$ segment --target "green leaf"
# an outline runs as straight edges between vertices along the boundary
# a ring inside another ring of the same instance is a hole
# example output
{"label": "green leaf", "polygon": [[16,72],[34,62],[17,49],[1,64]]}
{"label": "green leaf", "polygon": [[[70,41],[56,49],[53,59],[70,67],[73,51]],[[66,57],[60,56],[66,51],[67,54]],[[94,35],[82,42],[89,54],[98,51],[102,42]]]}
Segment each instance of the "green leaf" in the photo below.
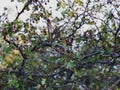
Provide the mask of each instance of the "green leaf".
{"label": "green leaf", "polygon": [[102,31],[106,32],[107,30],[107,26],[103,24],[101,26]]}
{"label": "green leaf", "polygon": [[46,82],[46,79],[42,79],[42,81],[41,82],[43,86]]}
{"label": "green leaf", "polygon": [[71,69],[75,67],[74,63],[72,62],[66,62],[66,67],[69,69]]}
{"label": "green leaf", "polygon": [[97,5],[97,9],[99,13],[101,8],[101,3],[100,5]]}
{"label": "green leaf", "polygon": [[83,5],[83,4],[82,0],[75,0],[76,4],[77,2],[79,6]]}
{"label": "green leaf", "polygon": [[89,18],[82,18],[83,21],[89,21]]}
{"label": "green leaf", "polygon": [[28,56],[32,54],[32,52],[33,51],[29,50],[29,47],[27,51],[26,49],[26,53]]}
{"label": "green leaf", "polygon": [[115,45],[113,41],[112,43],[110,40],[109,44],[112,46],[114,46]]}
{"label": "green leaf", "polygon": [[116,28],[115,23],[112,24],[112,25],[113,30],[114,29]]}
{"label": "green leaf", "polygon": [[30,74],[29,77],[32,81],[33,79],[33,78]]}
{"label": "green leaf", "polygon": [[94,25],[94,22],[93,21],[89,21],[88,24],[93,25]]}
{"label": "green leaf", "polygon": [[75,41],[80,42],[82,41],[82,37],[80,36],[81,37],[77,38],[77,40]]}

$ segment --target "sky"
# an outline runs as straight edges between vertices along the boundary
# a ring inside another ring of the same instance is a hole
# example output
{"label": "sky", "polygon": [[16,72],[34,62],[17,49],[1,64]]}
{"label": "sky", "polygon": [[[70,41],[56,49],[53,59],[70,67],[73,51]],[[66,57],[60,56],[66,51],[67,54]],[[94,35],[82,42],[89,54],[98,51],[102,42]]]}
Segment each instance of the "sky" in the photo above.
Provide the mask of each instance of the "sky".
{"label": "sky", "polygon": [[[13,21],[17,15],[17,12],[18,12],[22,10],[21,9],[24,7],[24,3],[17,3],[17,0],[14,1],[16,2],[11,2],[11,0],[0,0],[0,15],[3,13],[4,9],[4,7],[7,7],[8,9],[8,17],[9,21]],[[51,9],[52,13],[53,18],[54,17],[58,17],[59,15],[59,18],[61,14],[59,14],[61,13],[55,10],[57,6],[56,5],[56,0],[49,0],[50,2],[46,4],[48,5],[43,4],[46,9],[49,10]],[[19,19],[25,21],[30,15],[31,11],[26,11],[20,15]],[[100,0],[101,2],[106,1],[108,0]],[[110,7],[108,5],[107,9],[109,10]],[[17,6],[18,10],[19,11],[17,11],[16,6]],[[102,15],[97,16],[100,17],[102,17]],[[116,1],[120,1],[120,0],[116,0]],[[89,28],[88,26],[86,29]],[[87,0],[82,0],[85,1]],[[53,8],[48,8],[51,7]],[[92,0],[94,1],[96,0]]]}
{"label": "sky", "polygon": [[[23,7],[25,3],[17,3],[16,1],[18,0],[15,0],[15,2],[10,2],[12,1],[10,0],[0,0],[0,15],[3,13],[4,9],[4,7],[7,7],[8,9],[8,17],[10,21],[14,20],[15,16],[17,16],[17,13],[19,10],[20,12]],[[59,15],[60,12],[55,11],[56,7],[56,0],[50,0],[50,3],[47,3],[47,5],[44,5],[46,9],[50,9],[51,8],[48,8],[52,6],[51,10],[54,12],[53,15],[54,17]],[[29,16],[31,12],[32,11],[25,11],[22,15],[21,14],[19,19],[25,20],[28,16],[29,18]],[[17,12],[16,6],[17,6],[18,10]],[[54,6],[53,4],[54,1]]]}
{"label": "sky", "polygon": [[[20,11],[24,5],[24,3],[17,3],[16,1],[18,0],[15,0],[15,2],[10,2],[12,1],[10,0],[0,0],[0,15],[3,13],[4,9],[4,7],[7,7],[8,9],[8,14],[9,12],[8,17],[10,21],[14,20],[15,16],[17,15],[17,11],[16,6],[18,7],[18,11]],[[54,17],[58,16],[59,14],[60,16],[60,12],[55,11],[56,5],[56,0],[49,0],[50,2],[46,4],[48,5],[44,5],[46,9],[51,9],[48,7],[53,7],[51,8],[54,13],[53,14]],[[19,19],[25,20],[28,16],[29,18],[30,12],[31,11],[25,11],[20,17]],[[101,2],[106,1],[108,0],[100,0]],[[120,0],[116,0],[116,1],[120,1]],[[87,0],[82,0],[85,1]],[[96,0],[92,0],[94,1]]]}
{"label": "sky", "polygon": [[[16,8],[15,8],[17,4],[16,2],[12,3],[12,2],[9,1],[11,0],[0,0],[0,15],[3,13],[4,9],[4,7],[7,7],[8,9],[8,17],[10,20],[11,21],[14,19],[17,14]],[[21,7],[24,5],[20,4],[18,5]]]}

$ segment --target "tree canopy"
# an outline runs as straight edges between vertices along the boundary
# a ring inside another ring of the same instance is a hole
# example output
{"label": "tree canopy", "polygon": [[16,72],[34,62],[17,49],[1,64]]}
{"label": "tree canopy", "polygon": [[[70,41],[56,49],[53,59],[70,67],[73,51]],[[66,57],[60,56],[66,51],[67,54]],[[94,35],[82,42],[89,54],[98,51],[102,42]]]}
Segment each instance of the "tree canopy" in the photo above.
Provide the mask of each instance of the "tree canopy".
{"label": "tree canopy", "polygon": [[[97,0],[57,0],[54,2],[51,0],[11,0],[12,3],[16,1],[19,3],[24,3],[24,5],[20,11],[18,6],[16,6],[16,10],[17,14],[11,22],[8,17],[9,13],[7,7],[4,7],[4,12],[0,16],[0,88],[4,90],[11,90],[9,89],[16,90],[48,90],[120,90],[120,29],[120,10],[119,1],[115,0],[109,0],[105,1]],[[20,16],[29,10],[30,14],[25,20],[20,19]]]}

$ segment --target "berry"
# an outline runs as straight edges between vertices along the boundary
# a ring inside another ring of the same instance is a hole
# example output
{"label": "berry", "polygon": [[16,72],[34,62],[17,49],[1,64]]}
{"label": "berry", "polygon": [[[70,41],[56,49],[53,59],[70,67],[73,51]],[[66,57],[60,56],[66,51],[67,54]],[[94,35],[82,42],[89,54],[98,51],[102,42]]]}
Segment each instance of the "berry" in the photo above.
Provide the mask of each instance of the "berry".
{"label": "berry", "polygon": [[66,39],[66,43],[68,46],[72,46],[72,42],[71,44],[70,40]]}
{"label": "berry", "polygon": [[50,23],[50,19],[47,19],[47,22]]}
{"label": "berry", "polygon": [[46,5],[47,5],[46,1],[45,4]]}

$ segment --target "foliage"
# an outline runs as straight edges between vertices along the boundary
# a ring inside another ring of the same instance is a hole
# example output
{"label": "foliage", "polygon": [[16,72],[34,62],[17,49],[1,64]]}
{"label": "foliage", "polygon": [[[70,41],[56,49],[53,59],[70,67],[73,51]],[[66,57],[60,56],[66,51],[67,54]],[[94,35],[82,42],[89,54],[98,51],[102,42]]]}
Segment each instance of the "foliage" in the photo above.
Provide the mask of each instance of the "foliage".
{"label": "foliage", "polygon": [[[21,11],[18,11],[17,15],[13,21],[9,21],[7,10],[8,10],[5,6],[3,14],[0,17],[0,89],[25,90],[85,90],[120,90],[120,75],[119,77],[120,71],[120,8],[116,1],[110,2],[109,1],[105,2],[100,2],[100,0],[94,0],[96,1],[88,0],[85,1],[81,0],[56,0],[56,12],[61,14],[54,16],[54,12],[52,12],[50,8],[48,9],[45,7],[50,3],[54,3],[46,0],[17,0],[19,2],[26,3]],[[18,18],[26,11],[31,11],[30,17],[27,17],[25,21]],[[17,1],[15,0],[11,0],[11,2]]]}

